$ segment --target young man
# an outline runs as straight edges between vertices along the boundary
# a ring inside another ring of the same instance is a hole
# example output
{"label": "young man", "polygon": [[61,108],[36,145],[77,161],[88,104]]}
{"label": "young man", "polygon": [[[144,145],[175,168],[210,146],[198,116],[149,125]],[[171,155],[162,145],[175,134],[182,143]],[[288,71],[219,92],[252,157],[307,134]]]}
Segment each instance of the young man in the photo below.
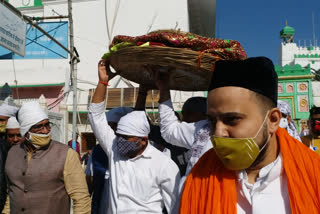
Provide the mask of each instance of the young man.
{"label": "young man", "polygon": [[27,213],[38,214],[48,213],[57,214],[70,214],[70,197],[73,201],[73,214],[89,214],[91,210],[91,202],[86,184],[84,172],[81,167],[77,153],[66,145],[62,144],[51,139],[51,126],[47,115],[41,108],[39,102],[29,102],[23,104],[18,114],[18,118],[20,123],[20,134],[24,137],[24,141],[20,144],[12,146],[9,150],[6,165],[6,173],[8,178],[8,182],[10,201],[10,213],[15,214]]}
{"label": "young man", "polygon": [[6,130],[6,136],[7,142],[8,142],[10,147],[14,145],[17,145],[21,143],[22,142],[22,138],[20,132],[20,126],[16,118],[17,117],[10,117],[7,123]]}
{"label": "young man", "polygon": [[230,214],[255,213],[265,214],[274,213],[319,213],[320,207],[319,191],[320,181],[320,157],[287,133],[284,129],[278,128],[282,113],[277,108],[277,88],[278,80],[273,64],[268,58],[258,57],[240,61],[217,61],[209,88],[208,101],[208,115],[210,122],[213,148],[203,155],[191,171],[186,181],[181,200],[180,209],[180,214],[203,213],[226,213]]}
{"label": "young man", "polygon": [[114,76],[106,67],[104,61],[100,61],[98,65],[99,75],[99,82],[93,97],[92,103],[89,108],[89,119],[94,133],[103,149],[106,153],[109,159],[110,181],[110,198],[109,202],[110,204],[108,213],[124,213],[128,214],[133,213],[162,213],[164,204],[169,212],[172,206],[175,202],[180,177],[178,168],[173,161],[148,143],[148,135],[150,131],[150,127],[146,115],[144,111],[134,111],[121,118],[117,126],[116,135],[108,123],[108,119],[105,114],[105,106],[104,102],[106,93],[107,82]]}
{"label": "young man", "polygon": [[310,109],[310,115],[309,124],[310,134],[306,136],[302,137],[302,142],[307,146],[312,148],[316,153],[320,155],[320,107],[312,107],[314,108]]}

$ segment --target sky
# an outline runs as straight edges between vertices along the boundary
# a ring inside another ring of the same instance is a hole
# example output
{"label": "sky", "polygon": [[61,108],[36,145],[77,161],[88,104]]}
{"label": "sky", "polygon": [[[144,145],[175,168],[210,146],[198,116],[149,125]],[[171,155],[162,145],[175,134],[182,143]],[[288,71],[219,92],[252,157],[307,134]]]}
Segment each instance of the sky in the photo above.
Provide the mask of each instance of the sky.
{"label": "sky", "polygon": [[[265,56],[271,59],[276,66],[278,63],[278,49],[281,43],[280,32],[285,26],[287,20],[288,26],[293,27],[295,30],[294,42],[299,43],[303,45],[305,40],[308,47],[311,39],[313,42],[313,32],[315,32],[316,38],[318,41],[318,46],[320,46],[320,0],[234,0],[217,0],[216,13],[216,37],[223,39],[232,39],[240,42],[249,57],[260,56]],[[314,29],[313,26],[313,15],[314,17]]]}

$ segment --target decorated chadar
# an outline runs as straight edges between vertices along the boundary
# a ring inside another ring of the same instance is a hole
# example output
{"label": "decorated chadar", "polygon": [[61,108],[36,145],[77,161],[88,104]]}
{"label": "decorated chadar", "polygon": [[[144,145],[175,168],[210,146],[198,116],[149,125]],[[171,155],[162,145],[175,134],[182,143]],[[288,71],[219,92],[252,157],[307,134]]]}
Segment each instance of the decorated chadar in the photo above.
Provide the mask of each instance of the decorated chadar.
{"label": "decorated chadar", "polygon": [[242,60],[248,57],[239,42],[232,40],[224,39],[208,38],[186,32],[171,30],[160,30],[144,35],[135,37],[119,35],[114,38],[109,48],[109,52],[102,57],[110,65],[115,69],[118,74],[132,81],[148,86],[152,88],[156,88],[152,71],[154,67],[163,72],[170,72],[170,79],[169,83],[170,89],[189,91],[194,91],[207,90],[207,89],[216,60]]}

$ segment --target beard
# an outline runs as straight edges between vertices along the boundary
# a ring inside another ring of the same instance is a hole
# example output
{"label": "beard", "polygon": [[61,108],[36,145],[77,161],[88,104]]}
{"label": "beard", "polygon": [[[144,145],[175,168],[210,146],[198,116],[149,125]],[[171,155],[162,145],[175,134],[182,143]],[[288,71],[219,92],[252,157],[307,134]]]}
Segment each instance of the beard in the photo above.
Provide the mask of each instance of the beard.
{"label": "beard", "polygon": [[250,169],[254,168],[265,159],[266,155],[266,152],[269,146],[269,142],[266,141],[270,141],[269,137],[267,124],[264,124],[263,126],[262,139],[260,143],[258,144],[259,146],[260,152],[258,156],[254,162],[249,168]]}

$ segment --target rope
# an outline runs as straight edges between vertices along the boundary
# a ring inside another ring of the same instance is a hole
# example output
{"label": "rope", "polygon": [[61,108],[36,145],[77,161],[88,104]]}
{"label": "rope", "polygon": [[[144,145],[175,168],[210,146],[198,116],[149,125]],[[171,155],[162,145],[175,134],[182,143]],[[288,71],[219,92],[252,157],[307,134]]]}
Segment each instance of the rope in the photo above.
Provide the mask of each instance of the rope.
{"label": "rope", "polygon": [[14,74],[14,82],[16,86],[17,99],[19,100],[19,94],[18,89],[19,91],[18,87],[17,83],[18,83],[16,75],[15,65],[14,61],[14,57],[12,57],[13,68]]}

